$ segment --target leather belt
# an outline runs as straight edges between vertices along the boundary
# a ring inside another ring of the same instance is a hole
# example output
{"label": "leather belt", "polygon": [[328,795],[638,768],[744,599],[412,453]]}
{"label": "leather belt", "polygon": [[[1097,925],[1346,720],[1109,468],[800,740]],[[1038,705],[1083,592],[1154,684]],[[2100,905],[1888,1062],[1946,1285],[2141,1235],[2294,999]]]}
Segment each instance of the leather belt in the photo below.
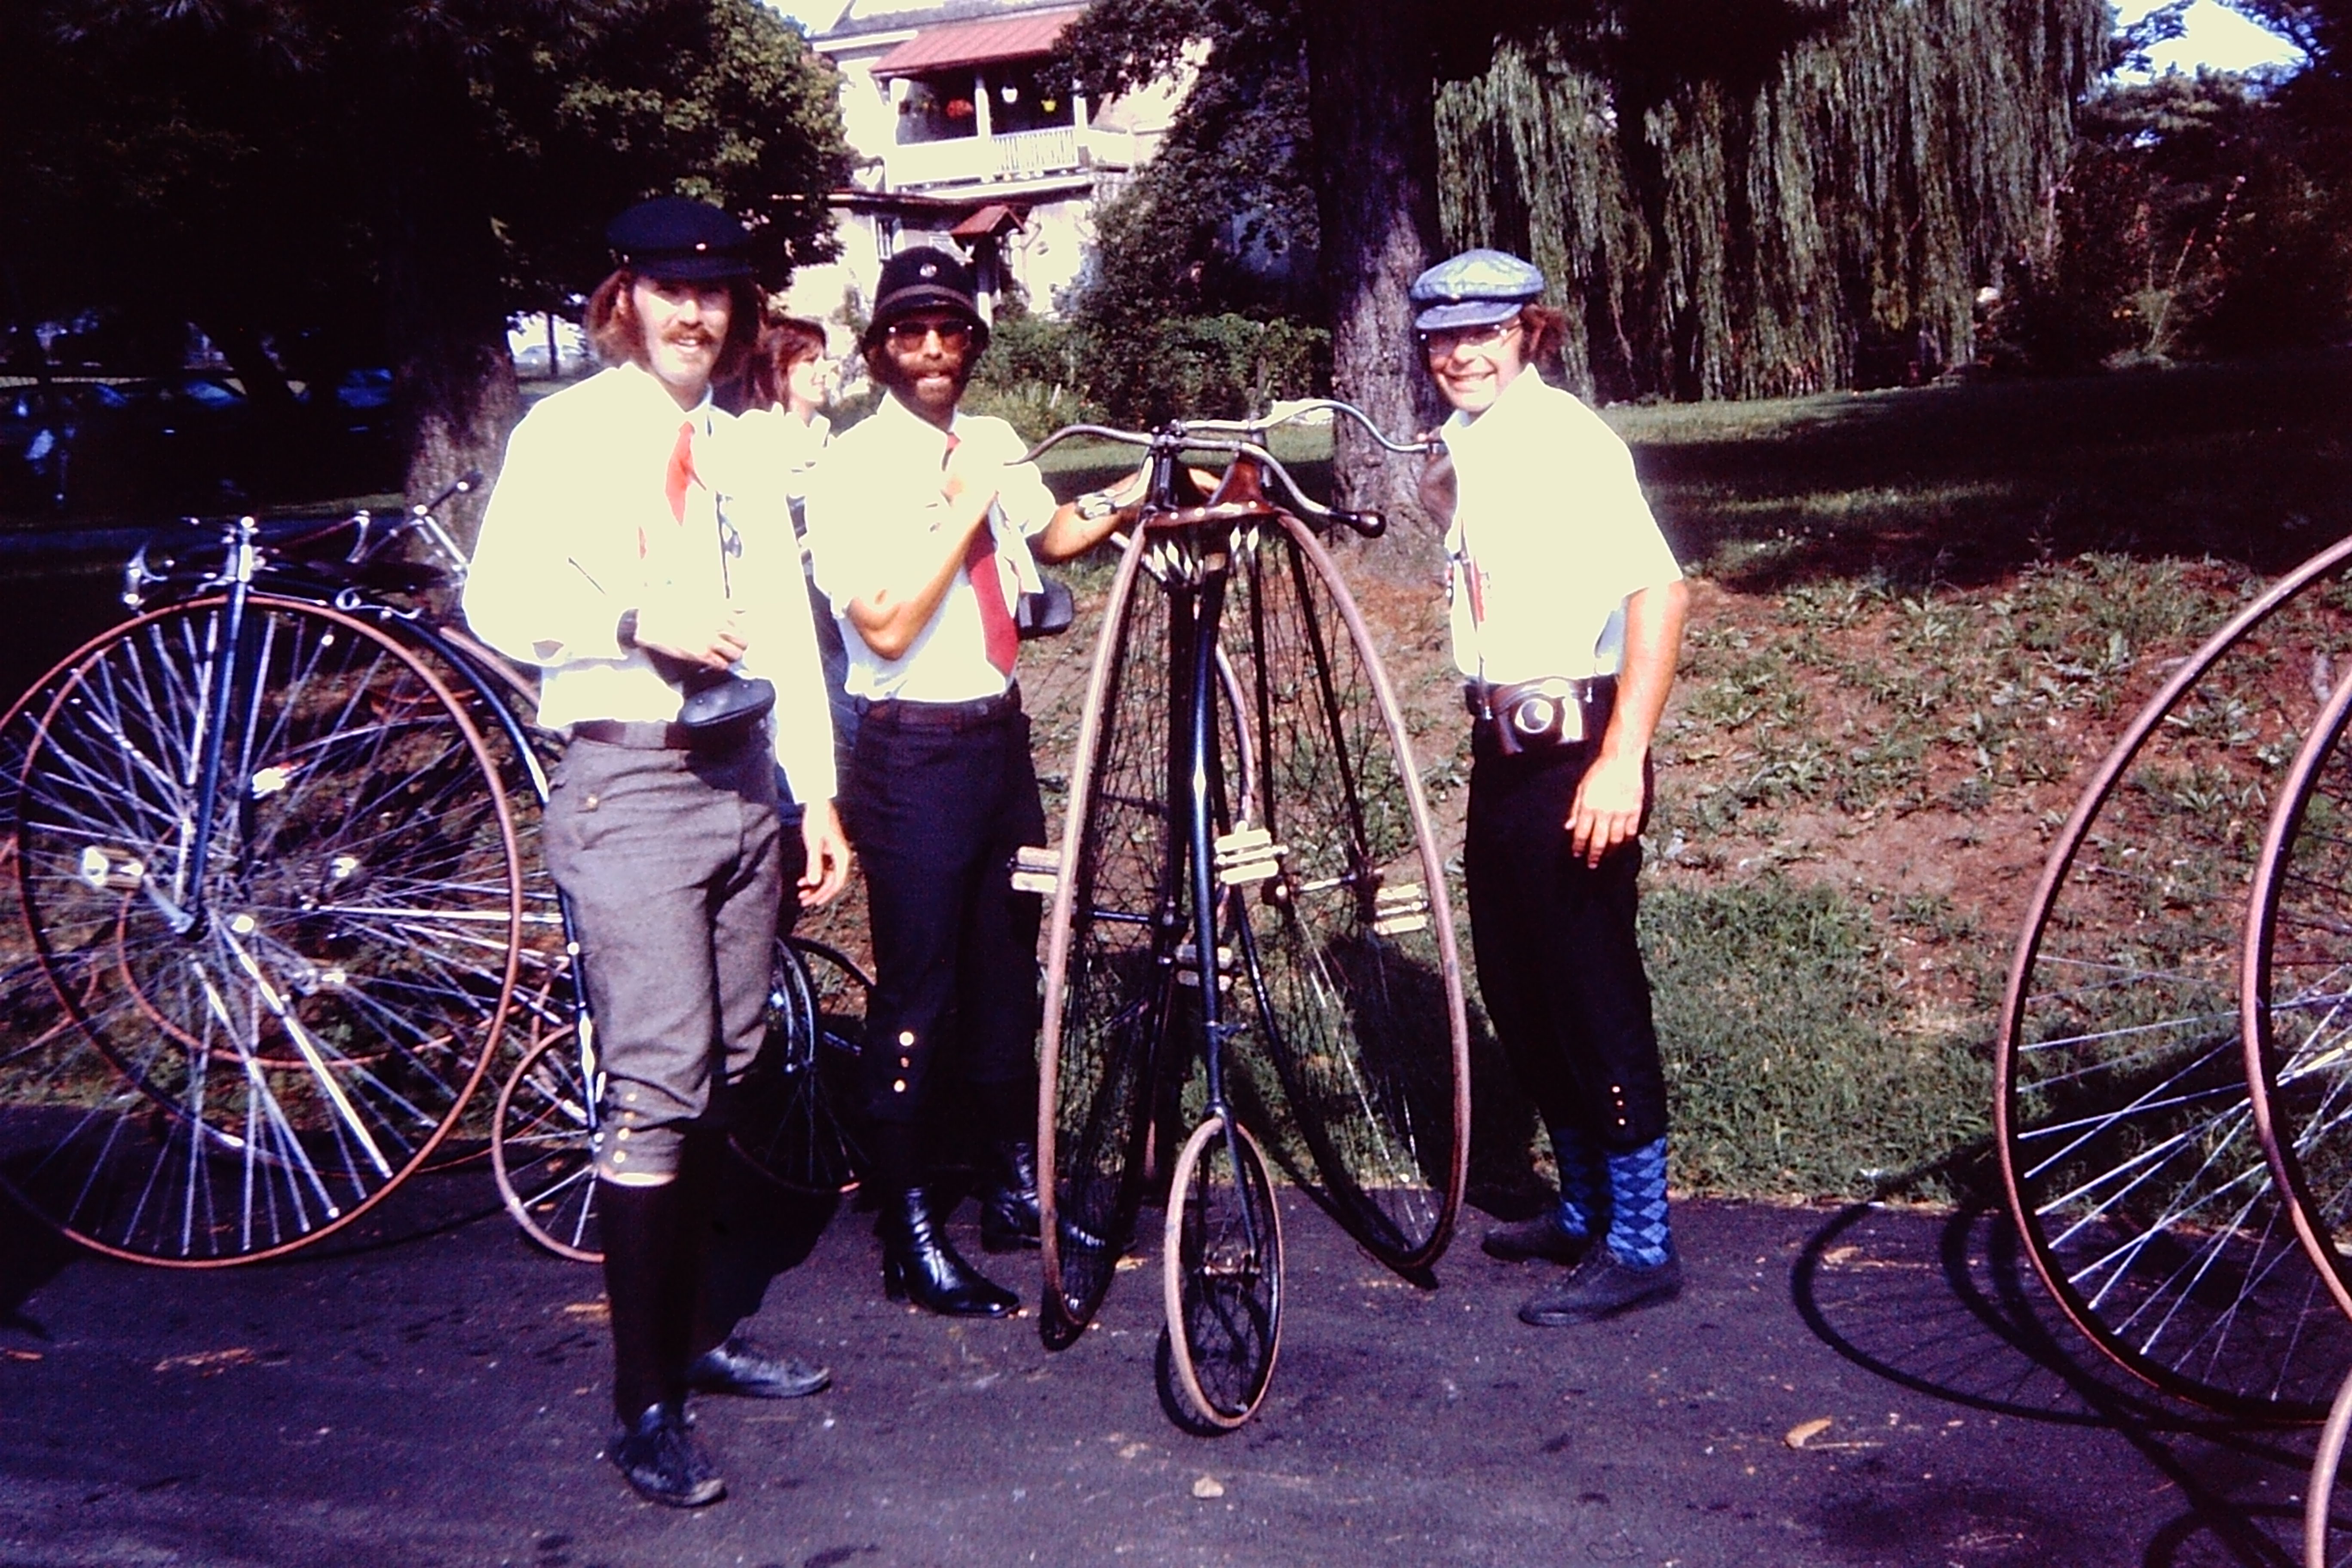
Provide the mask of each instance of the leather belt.
{"label": "leather belt", "polygon": [[719,732],[698,731],[678,723],[670,722],[589,720],[575,721],[571,728],[572,738],[632,750],[655,751],[729,751],[746,741],[753,731],[751,725]]}
{"label": "leather belt", "polygon": [[922,702],[894,699],[876,700],[859,699],[856,703],[861,721],[890,727],[936,729],[952,731],[975,728],[999,721],[1021,711],[1020,689],[1016,682],[996,696],[952,703]]}

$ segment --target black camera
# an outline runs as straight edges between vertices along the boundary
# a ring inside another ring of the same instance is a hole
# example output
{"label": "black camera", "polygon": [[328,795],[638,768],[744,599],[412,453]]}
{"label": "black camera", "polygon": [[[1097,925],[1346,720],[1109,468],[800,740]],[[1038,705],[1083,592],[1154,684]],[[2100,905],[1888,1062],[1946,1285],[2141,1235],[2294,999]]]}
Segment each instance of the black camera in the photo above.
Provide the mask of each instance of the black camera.
{"label": "black camera", "polygon": [[766,715],[775,705],[775,687],[765,679],[740,675],[732,670],[716,670],[649,649],[644,650],[658,674],[681,689],[683,698],[677,722],[692,732],[715,738],[748,727]]}

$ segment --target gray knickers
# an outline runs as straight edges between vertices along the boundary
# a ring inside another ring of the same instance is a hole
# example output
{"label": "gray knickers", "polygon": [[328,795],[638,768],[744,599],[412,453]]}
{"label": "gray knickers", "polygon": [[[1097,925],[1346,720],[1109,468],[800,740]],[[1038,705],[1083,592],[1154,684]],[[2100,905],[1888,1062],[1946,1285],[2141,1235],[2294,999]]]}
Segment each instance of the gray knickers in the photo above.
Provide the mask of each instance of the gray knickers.
{"label": "gray knickers", "polygon": [[675,1175],[685,1129],[711,1108],[714,1070],[730,1081],[749,1068],[761,1042],[782,885],[774,769],[762,726],[740,742],[714,751],[642,748],[575,738],[555,773],[543,823],[546,864],[570,908],[599,1057],[607,1078],[596,1164],[600,1177],[629,1183]]}

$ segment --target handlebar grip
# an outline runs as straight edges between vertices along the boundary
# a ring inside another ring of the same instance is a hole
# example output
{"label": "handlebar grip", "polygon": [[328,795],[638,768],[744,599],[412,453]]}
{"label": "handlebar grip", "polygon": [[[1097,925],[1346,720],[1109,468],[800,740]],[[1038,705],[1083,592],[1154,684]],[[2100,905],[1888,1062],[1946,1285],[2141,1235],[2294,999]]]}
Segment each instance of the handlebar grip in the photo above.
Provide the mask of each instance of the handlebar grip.
{"label": "handlebar grip", "polygon": [[1378,538],[1384,534],[1387,525],[1385,515],[1377,510],[1355,511],[1334,508],[1330,513],[1331,517],[1344,524],[1360,536],[1369,539]]}

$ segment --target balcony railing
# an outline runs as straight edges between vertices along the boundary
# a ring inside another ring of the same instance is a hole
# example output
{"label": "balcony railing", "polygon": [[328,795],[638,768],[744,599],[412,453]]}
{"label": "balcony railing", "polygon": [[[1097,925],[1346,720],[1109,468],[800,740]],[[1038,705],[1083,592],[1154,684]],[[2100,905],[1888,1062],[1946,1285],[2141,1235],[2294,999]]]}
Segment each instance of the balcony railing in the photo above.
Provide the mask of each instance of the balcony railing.
{"label": "balcony railing", "polygon": [[971,138],[894,146],[884,158],[890,185],[899,189],[994,181],[1023,180],[1080,169],[1080,134],[1077,127],[1063,127],[984,138]]}

